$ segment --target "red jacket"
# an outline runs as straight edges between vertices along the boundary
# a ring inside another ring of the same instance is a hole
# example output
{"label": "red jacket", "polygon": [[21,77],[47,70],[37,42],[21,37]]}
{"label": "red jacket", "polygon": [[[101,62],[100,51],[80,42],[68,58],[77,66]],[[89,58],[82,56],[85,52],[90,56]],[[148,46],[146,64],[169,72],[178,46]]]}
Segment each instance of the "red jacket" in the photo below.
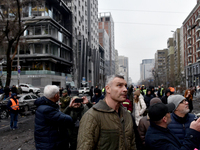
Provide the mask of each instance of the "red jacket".
{"label": "red jacket", "polygon": [[125,99],[127,100],[122,103],[122,104],[126,109],[127,107],[128,112],[130,112],[131,113],[133,109],[133,107],[129,99]]}

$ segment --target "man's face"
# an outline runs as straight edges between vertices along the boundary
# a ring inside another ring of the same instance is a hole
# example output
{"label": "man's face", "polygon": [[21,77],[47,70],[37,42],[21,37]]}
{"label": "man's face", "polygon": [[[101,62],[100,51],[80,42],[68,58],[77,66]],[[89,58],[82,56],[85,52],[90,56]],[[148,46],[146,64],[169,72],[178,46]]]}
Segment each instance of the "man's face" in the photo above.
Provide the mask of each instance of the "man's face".
{"label": "man's face", "polygon": [[66,96],[68,94],[66,93],[62,93],[62,96]]}
{"label": "man's face", "polygon": [[112,82],[108,86],[106,90],[108,94],[109,92],[110,96],[114,101],[121,102],[125,101],[127,96],[127,84],[125,80],[117,77],[115,78],[114,78]]}
{"label": "man's face", "polygon": [[59,101],[59,91],[56,95],[55,93],[54,99],[55,97],[55,102]]}
{"label": "man's face", "polygon": [[186,100],[183,100],[183,101],[179,103],[178,108],[177,106],[176,111],[178,111],[182,114],[187,114],[189,112],[189,108],[188,103]]}
{"label": "man's face", "polygon": [[17,96],[15,94],[14,99],[17,99]]}
{"label": "man's face", "polygon": [[79,108],[81,105],[81,103],[73,103],[72,106],[74,108]]}
{"label": "man's face", "polygon": [[170,92],[168,92],[165,94],[169,97],[170,96]]}

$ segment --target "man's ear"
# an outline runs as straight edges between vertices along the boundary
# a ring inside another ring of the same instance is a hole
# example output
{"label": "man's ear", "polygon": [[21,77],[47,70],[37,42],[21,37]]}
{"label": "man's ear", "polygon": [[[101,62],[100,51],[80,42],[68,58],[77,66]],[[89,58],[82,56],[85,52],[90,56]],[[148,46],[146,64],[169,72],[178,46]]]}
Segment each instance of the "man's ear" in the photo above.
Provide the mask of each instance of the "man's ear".
{"label": "man's ear", "polygon": [[167,117],[165,116],[161,119],[166,123],[167,123]]}
{"label": "man's ear", "polygon": [[106,88],[106,93],[110,93],[110,89],[111,90],[109,85],[106,85],[105,90]]}

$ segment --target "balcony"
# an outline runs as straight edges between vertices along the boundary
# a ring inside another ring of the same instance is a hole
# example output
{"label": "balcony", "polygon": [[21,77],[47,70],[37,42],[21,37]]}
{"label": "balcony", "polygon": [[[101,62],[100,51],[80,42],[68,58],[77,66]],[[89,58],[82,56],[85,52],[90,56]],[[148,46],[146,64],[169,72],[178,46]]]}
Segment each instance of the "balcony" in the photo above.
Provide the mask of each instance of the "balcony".
{"label": "balcony", "polygon": [[188,57],[191,57],[192,55],[192,53],[188,53]]}
{"label": "balcony", "polygon": [[198,47],[196,51],[196,52],[200,52],[200,47]]}
{"label": "balcony", "polygon": [[200,57],[197,57],[196,60],[198,62],[200,62]]}
{"label": "balcony", "polygon": [[188,65],[192,65],[192,61],[190,61],[189,60]]}
{"label": "balcony", "polygon": [[192,38],[191,35],[188,35],[187,37],[187,41],[188,40]]}
{"label": "balcony", "polygon": [[200,37],[199,36],[196,40],[196,42],[199,42],[200,41]]}
{"label": "balcony", "polygon": [[192,47],[191,43],[190,45],[189,43],[187,46],[188,49]]}
{"label": "balcony", "polygon": [[196,28],[196,32],[200,31],[200,26],[197,26]]}
{"label": "balcony", "polygon": [[199,21],[200,20],[200,16],[199,15],[195,18],[195,22]]}
{"label": "balcony", "polygon": [[191,26],[187,26],[187,30],[188,32],[191,28]]}

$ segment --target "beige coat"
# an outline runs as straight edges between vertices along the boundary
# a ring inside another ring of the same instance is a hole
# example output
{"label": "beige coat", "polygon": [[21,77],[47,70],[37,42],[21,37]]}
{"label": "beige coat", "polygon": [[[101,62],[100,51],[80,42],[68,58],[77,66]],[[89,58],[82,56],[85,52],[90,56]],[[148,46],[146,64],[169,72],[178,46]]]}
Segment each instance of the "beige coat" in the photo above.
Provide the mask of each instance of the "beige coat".
{"label": "beige coat", "polygon": [[144,113],[146,109],[146,105],[144,101],[144,96],[143,98],[142,94],[140,94],[138,103],[134,103],[133,107],[134,105],[133,111],[136,111],[132,114],[135,114],[134,118],[135,116],[135,120],[137,127],[139,124],[140,119],[143,117],[143,113]]}

